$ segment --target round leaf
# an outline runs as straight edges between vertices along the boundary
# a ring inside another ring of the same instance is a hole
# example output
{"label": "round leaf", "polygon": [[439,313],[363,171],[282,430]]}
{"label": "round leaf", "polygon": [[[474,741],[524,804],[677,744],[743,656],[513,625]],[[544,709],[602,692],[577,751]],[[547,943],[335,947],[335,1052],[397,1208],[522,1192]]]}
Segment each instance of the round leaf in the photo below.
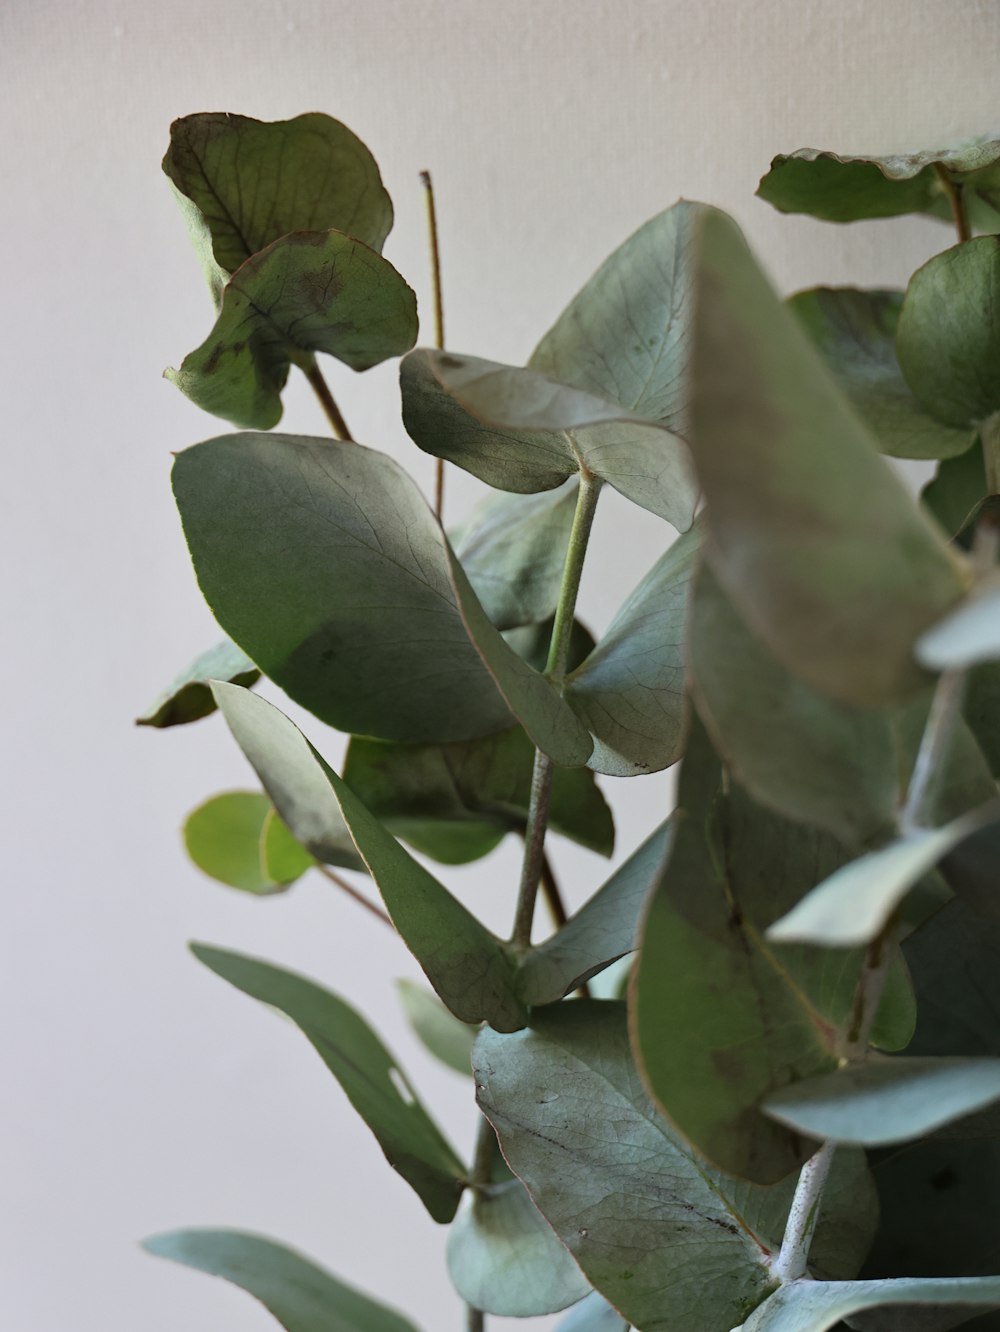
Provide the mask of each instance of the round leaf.
{"label": "round leaf", "polygon": [[239,791],[218,795],[201,805],[188,816],[184,826],[184,842],[190,858],[204,872],[220,882],[256,895],[266,895],[283,891],[314,863],[312,856],[294,840],[279,820],[276,825],[284,831],[276,833],[273,807],[265,794]]}

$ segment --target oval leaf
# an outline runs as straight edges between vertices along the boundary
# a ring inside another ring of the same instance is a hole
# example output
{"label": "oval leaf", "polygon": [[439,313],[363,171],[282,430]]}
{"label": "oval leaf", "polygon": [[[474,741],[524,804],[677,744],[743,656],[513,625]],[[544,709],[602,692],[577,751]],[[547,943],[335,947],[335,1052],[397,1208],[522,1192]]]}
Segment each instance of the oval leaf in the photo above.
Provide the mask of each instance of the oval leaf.
{"label": "oval leaf", "polygon": [[211,680],[222,680],[249,687],[259,679],[260,672],[253,661],[235,644],[227,640],[198,656],[157,698],[137,720],[137,724],[162,728],[195,721],[211,714],[217,708],[209,686]]}
{"label": "oval leaf", "polygon": [[407,1319],[341,1282],[298,1253],[259,1236],[242,1232],[225,1230],[191,1229],[160,1234],[144,1241],[143,1248],[151,1254],[229,1281],[258,1299],[288,1332],[417,1332]]}
{"label": "oval leaf", "polygon": [[[964,1307],[966,1311],[960,1318],[934,1327],[953,1327],[980,1312],[1000,1307],[1000,1277],[956,1279],[905,1278],[885,1281],[820,1282],[804,1281],[790,1283],[776,1292],[735,1332],[824,1332],[839,1325],[842,1320],[865,1310],[890,1307],[906,1309],[907,1320],[918,1316],[917,1310],[926,1306],[955,1306],[956,1313]],[[912,1327],[912,1320],[898,1325]]]}
{"label": "oval leaf", "polygon": [[388,1160],[418,1194],[432,1217],[445,1224],[454,1216],[464,1185],[466,1170],[420,1102],[402,1071],[365,1020],[340,998],[303,977],[254,958],[197,944],[191,946],[197,959],[236,988],[285,1014],[300,1028],[344,1090],[350,1102],[374,1134]]}
{"label": "oval leaf", "polygon": [[202,871],[218,881],[257,895],[267,895],[285,890],[315,863],[312,856],[284,830],[290,845],[279,843],[281,833],[274,831],[274,811],[268,797],[260,793],[239,791],[217,795],[194,810],[187,818],[183,832],[186,850],[191,859]]}

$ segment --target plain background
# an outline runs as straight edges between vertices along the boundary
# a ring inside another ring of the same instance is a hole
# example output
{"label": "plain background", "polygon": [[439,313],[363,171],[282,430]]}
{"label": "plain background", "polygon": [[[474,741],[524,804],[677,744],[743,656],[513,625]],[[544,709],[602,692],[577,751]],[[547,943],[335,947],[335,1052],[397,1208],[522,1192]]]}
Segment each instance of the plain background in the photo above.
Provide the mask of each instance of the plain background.
{"label": "plain background", "polygon": [[[172,118],[199,110],[233,110],[269,120],[321,109],[347,122],[373,149],[397,208],[387,253],[424,298],[429,292],[419,168],[432,168],[439,193],[449,340],[455,349],[519,362],[596,264],[641,223],[683,194],[732,210],[783,290],[822,282],[893,285],[951,239],[947,230],[919,220],[838,227],[777,215],[752,196],[772,154],[806,145],[848,152],[919,149],[999,129],[1000,6],[993,0],[305,0],[132,3],[5,0],[0,11],[3,310],[4,753],[3,1085],[0,1094],[0,1325],[8,1332],[263,1332],[273,1321],[240,1292],[141,1255],[138,1237],[183,1224],[231,1224],[283,1238],[409,1314],[428,1332],[458,1330],[462,1317],[443,1270],[443,1232],[431,1223],[298,1033],[197,966],[184,949],[191,937],[260,954],[317,976],[368,1012],[463,1150],[472,1139],[470,1084],[431,1063],[404,1028],[392,979],[415,971],[398,941],[319,878],[276,900],[253,902],[203,879],[184,859],[176,832],[186,811],[212,792],[254,783],[218,718],[163,734],[132,729],[130,718],[217,632],[198,598],[168,490],[169,452],[227,428],[200,413],[159,376],[207,335],[212,309],[159,166]],[[582,596],[585,615],[599,629],[669,538],[662,524],[610,498],[603,510]],[[427,484],[432,467],[400,431],[394,365],[357,377],[330,362],[329,375],[358,439],[396,454]],[[513,847],[448,880],[499,929],[509,925]],[[666,807],[671,783],[663,776],[614,787],[623,854]],[[558,845],[554,854],[574,902],[593,890],[607,871],[596,858]],[[324,421],[298,385],[287,394],[286,427],[321,434]],[[449,513],[460,517],[479,488],[460,477],[449,488]],[[342,742],[314,723],[309,732],[335,761]]]}

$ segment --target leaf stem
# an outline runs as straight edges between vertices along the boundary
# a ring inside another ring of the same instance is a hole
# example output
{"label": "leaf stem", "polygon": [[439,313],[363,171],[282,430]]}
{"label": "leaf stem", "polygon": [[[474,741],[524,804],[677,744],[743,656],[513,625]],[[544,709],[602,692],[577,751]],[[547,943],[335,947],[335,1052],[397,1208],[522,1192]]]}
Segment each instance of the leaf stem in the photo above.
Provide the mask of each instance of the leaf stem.
{"label": "leaf stem", "polygon": [[[445,344],[444,310],[438,225],[434,190],[430,172],[424,169],[419,176],[424,187],[430,247],[435,319],[435,344],[438,349],[443,349]],[[438,520],[442,520],[444,499],[444,460],[440,457],[436,461],[434,510]]]}
{"label": "leaf stem", "polygon": [[540,882],[541,890],[553,922],[557,930],[567,923],[568,915],[549,858],[543,851],[541,862]]}
{"label": "leaf stem", "polygon": [[353,437],[325,379],[313,355],[309,355],[298,362],[321,404],[331,426],[335,438],[345,442],[354,442]]}
{"label": "leaf stem", "polygon": [[834,1155],[835,1143],[827,1142],[802,1166],[793,1198],[780,1251],[772,1266],[772,1273],[782,1284],[798,1280],[806,1275],[809,1250],[818,1219],[824,1190]]}
{"label": "leaf stem", "polygon": [[330,881],[378,918],[391,929],[395,931],[395,927],[388,914],[329,867],[321,863],[317,862],[315,867]]}
{"label": "leaf stem", "polygon": [[550,758],[536,748],[532,775],[528,817],[525,832],[525,847],[511,942],[516,947],[527,949],[530,945],[536,899],[541,877],[544,854],[544,842],[550,804],[553,764]]}
{"label": "leaf stem", "polygon": [[[485,1115],[480,1112],[480,1116],[470,1176],[470,1185],[479,1194],[485,1193],[492,1181],[494,1156],[496,1151],[496,1135],[492,1125]],[[467,1304],[467,1332],[484,1332],[485,1321],[483,1312]]]}
{"label": "leaf stem", "polygon": [[987,495],[1000,494],[1000,412],[991,415],[980,426],[980,438],[983,453]]}
{"label": "leaf stem", "polygon": [[934,169],[945,194],[948,199],[959,243],[963,243],[971,239],[971,234],[964,204],[962,185],[952,180],[946,168],[940,163],[934,163]]}

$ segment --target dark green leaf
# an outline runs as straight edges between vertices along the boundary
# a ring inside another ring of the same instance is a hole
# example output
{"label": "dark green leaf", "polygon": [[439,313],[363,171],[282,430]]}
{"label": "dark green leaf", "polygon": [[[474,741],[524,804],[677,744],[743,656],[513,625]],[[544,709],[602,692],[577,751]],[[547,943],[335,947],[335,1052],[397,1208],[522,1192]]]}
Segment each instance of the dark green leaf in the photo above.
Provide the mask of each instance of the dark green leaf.
{"label": "dark green leaf", "polygon": [[864,844],[895,826],[899,791],[895,742],[888,717],[880,710],[856,708],[819,693],[787,671],[737,615],[707,563],[697,573],[688,624],[691,685],[698,711],[727,767],[754,798],[788,817],[824,828],[849,844]]}
{"label": "dark green leaf", "polygon": [[167,370],[167,377],[200,407],[241,427],[268,430],[282,417],[281,395],[291,363],[307,365],[313,352],[327,352],[359,372],[411,348],[417,334],[416,297],[397,271],[375,251],[338,231],[300,231],[280,238],[238,267],[224,290],[216,325],[204,343],[185,358],[179,370]]}
{"label": "dark green leaf", "polygon": [[548,490],[577,474],[582,465],[637,504],[685,531],[692,524],[697,497],[686,449],[679,437],[657,422],[640,417],[615,403],[567,386],[532,370],[423,348],[405,358],[401,380],[404,399],[404,423],[413,440],[427,452],[450,461],[500,489],[521,492]]}
{"label": "dark green leaf", "polygon": [[460,1021],[448,1011],[435,994],[414,982],[404,979],[397,981],[398,992],[411,1027],[427,1050],[443,1063],[457,1072],[471,1076],[471,1053],[478,1027]]}
{"label": "dark green leaf", "polygon": [[[531,1029],[505,1038],[484,1031],[477,1041],[473,1057],[480,1102],[498,1132],[505,1157],[593,1285],[643,1332],[666,1332],[688,1327],[703,1332],[729,1332],[773,1287],[767,1258],[778,1244],[793,1187],[762,1189],[724,1177],[691,1153],[650,1105],[629,1055],[623,1004],[576,1000],[535,1012]],[[874,1224],[870,1185],[860,1153],[843,1153],[814,1245],[817,1262],[837,1276],[852,1275],[861,1261]]]}
{"label": "dark green leaf", "polygon": [[685,626],[689,585],[697,556],[700,531],[695,528],[673,544],[629,596],[593,652],[568,678],[566,698],[596,739],[589,764],[595,771],[616,776],[629,776],[662,770],[677,760],[682,750],[687,710],[684,692],[685,670]]}
{"label": "dark green leaf", "polygon": [[664,823],[620,866],[603,886],[570,919],[559,931],[525,955],[520,972],[520,991],[526,1003],[532,1006],[554,1003],[635,948],[640,914],[647,895],[661,868],[667,851],[669,824]]}
{"label": "dark green leaf", "polygon": [[977,441],[971,449],[959,456],[940,463],[933,479],[922,489],[921,496],[924,504],[951,537],[957,536],[968,525],[970,517],[988,493],[982,445]]}
{"label": "dark green leaf", "polygon": [[[1000,1277],[961,1280],[908,1278],[891,1281],[816,1282],[798,1281],[782,1287],[735,1332],[822,1332],[839,1326],[842,1320],[865,1310],[887,1307],[899,1307],[903,1321],[891,1325],[901,1330],[952,1328],[985,1310],[1000,1307]],[[918,1322],[922,1306],[960,1306],[955,1319],[945,1322]]]}
{"label": "dark green leaf", "polygon": [[414,1325],[400,1315],[342,1283],[294,1251],[256,1235],[236,1231],[197,1229],[164,1233],[145,1240],[143,1246],[147,1252],[233,1283],[258,1299],[288,1332],[415,1332]]}
{"label": "dark green leaf", "polygon": [[[554,615],[540,623],[521,626],[504,632],[503,638],[517,653],[535,669],[543,673],[546,669],[554,622]],[[571,671],[577,668],[595,648],[595,641],[590,632],[580,620],[574,619],[571,629],[567,657],[567,670]]]}
{"label": "dark green leaf", "polygon": [[960,244],[931,259],[911,277],[899,318],[897,343],[900,364],[915,396],[937,419],[956,427],[970,427],[1000,409],[1000,322],[994,308],[1000,289],[1000,238],[990,236]]}
{"label": "dark green leaf", "polygon": [[266,895],[285,890],[314,864],[313,858],[284,828],[285,842],[280,842],[284,825],[275,820],[272,804],[265,794],[237,791],[217,795],[194,810],[185,821],[183,835],[188,855],[202,871],[218,881],[257,895]]}
{"label": "dark green leaf", "polygon": [[209,685],[211,680],[222,680],[249,687],[259,679],[260,673],[253,661],[231,641],[227,640],[200,655],[167,687],[137,720],[137,724],[161,728],[195,721],[213,713],[216,707]]}
{"label": "dark green leaf", "polygon": [[444,1002],[457,1017],[468,1022],[488,1021],[501,1030],[518,1029],[527,1014],[515,993],[513,964],[504,945],[394,840],[323,760],[300,732],[278,709],[246,690],[225,684],[215,686],[217,701],[235,737],[288,826],[307,846],[339,821],[345,823],[381,894],[394,924]]}
{"label": "dark green leaf", "polygon": [[535,1207],[522,1183],[517,1178],[495,1185],[481,1193],[469,1191],[449,1232],[447,1244],[448,1271],[456,1291],[472,1307],[501,1317],[528,1317],[557,1312],[578,1301],[591,1287],[570,1254]]}
{"label": "dark green leaf", "polygon": [[1000,919],[1000,880],[997,875],[1000,864],[1000,822],[995,822],[974,832],[945,857],[941,865],[941,872],[952,891],[978,912],[996,921]]}
{"label": "dark green leaf", "polygon": [[976,739],[994,777],[1000,779],[1000,665],[991,663],[979,667],[970,672],[967,680],[964,702],[964,718]]}
{"label": "dark green leaf", "polygon": [[196,944],[191,949],[199,961],[238,989],[287,1015],[310,1041],[379,1142],[390,1164],[411,1184],[435,1220],[445,1223],[453,1218],[464,1184],[465,1168],[425,1110],[402,1071],[366,1021],[343,1000],[304,977],[244,955]]}
{"label": "dark green leaf", "polygon": [[706,498],[707,558],[739,614],[791,672],[820,690],[861,705],[892,701],[927,681],[911,657],[914,639],[958,600],[969,575],[918,512],[901,479],[893,473],[819,361],[794,318],[770,288],[732,220],[708,209],[700,224],[691,435],[694,460]]}
{"label": "dark green leaf", "polygon": [[818,288],[796,294],[787,303],[824,359],[846,397],[869,428],[881,451],[894,457],[946,459],[966,452],[976,440],[972,429],[952,429],[931,416],[921,407],[903,376],[896,353],[895,332],[904,293],[898,291]]}
{"label": "dark green leaf", "polygon": [[[975,737],[962,719],[957,719],[950,739],[927,785],[921,819],[926,825],[935,826],[951,822],[995,798],[997,793],[989,768]],[[912,776],[933,700],[933,690],[928,690],[894,711],[892,720],[899,754],[900,773]]]}
{"label": "dark green leaf", "polygon": [[392,206],[371,153],[347,127],[328,116],[314,112],[283,121],[265,122],[234,114],[203,113],[180,118],[171,125],[170,144],[162,168],[186,202],[194,206],[220,270],[230,275],[247,259],[289,232],[337,229],[380,251],[393,222]]}

